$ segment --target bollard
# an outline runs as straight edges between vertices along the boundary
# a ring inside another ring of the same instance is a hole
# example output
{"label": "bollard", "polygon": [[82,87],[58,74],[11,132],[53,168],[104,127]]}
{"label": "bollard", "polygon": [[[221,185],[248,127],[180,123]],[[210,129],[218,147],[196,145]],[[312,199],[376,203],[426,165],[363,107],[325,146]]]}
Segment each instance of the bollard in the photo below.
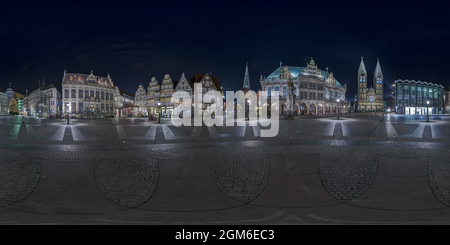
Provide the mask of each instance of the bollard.
{"label": "bollard", "polygon": [[115,119],[116,118],[112,117],[112,124],[115,124]]}
{"label": "bollard", "polygon": [[384,114],[382,114],[382,121],[384,121]]}

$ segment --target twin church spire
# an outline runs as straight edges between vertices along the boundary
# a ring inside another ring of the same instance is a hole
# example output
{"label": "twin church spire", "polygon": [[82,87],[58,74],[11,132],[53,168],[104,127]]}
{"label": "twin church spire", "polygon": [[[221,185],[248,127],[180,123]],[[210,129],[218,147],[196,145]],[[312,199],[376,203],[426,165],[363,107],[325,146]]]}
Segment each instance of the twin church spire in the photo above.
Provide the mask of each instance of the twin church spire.
{"label": "twin church spire", "polygon": [[358,76],[362,77],[363,76],[367,77],[367,71],[366,71],[363,59],[363,57],[361,57],[361,61],[358,72]]}
{"label": "twin church spire", "polygon": [[379,77],[384,78],[383,75],[382,71],[380,66],[379,59],[377,59],[377,63],[376,68],[374,74],[375,77]]}
{"label": "twin church spire", "polygon": [[[364,66],[364,61],[362,56],[361,59],[361,63],[359,65],[358,73],[358,77],[367,77],[367,72],[365,64]],[[377,59],[377,66],[375,68],[374,77],[382,77],[380,78],[384,79],[382,70],[381,72],[380,59]]]}
{"label": "twin church spire", "polygon": [[373,78],[373,84],[369,89],[367,78],[368,76],[363,59],[361,56],[361,60],[358,71],[358,96],[357,94],[358,102],[358,111],[380,111],[383,107],[383,97],[384,99],[383,90],[383,80],[384,78],[378,58]]}
{"label": "twin church spire", "polygon": [[[358,80],[364,79],[367,78],[367,73],[363,59],[363,57],[361,57],[361,60],[360,65],[358,71]],[[375,80],[379,81],[382,81],[384,78],[379,61],[379,59],[377,59],[377,64],[374,73],[374,82]]]}

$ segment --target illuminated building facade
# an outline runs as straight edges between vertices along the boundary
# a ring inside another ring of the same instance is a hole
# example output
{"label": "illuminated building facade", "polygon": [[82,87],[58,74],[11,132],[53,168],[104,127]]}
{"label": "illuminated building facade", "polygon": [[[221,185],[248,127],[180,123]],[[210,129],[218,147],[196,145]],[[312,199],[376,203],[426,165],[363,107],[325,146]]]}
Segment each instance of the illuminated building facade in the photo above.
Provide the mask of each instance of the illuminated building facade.
{"label": "illuminated building facade", "polygon": [[361,60],[358,72],[358,82],[357,105],[357,111],[361,112],[374,111],[380,111],[385,108],[383,101],[383,81],[384,77],[378,59],[373,79],[373,85],[369,88],[368,86],[367,73],[364,62],[362,57]]}
{"label": "illuminated building facade", "polygon": [[436,114],[445,114],[445,107],[444,102],[445,96],[444,87],[441,85],[426,82],[405,80],[395,80],[395,104],[396,110],[398,114],[414,115],[419,114],[419,115]]}
{"label": "illuminated building facade", "polygon": [[147,110],[150,116],[151,115],[155,116],[160,113],[159,112],[159,107],[158,105],[160,97],[160,86],[158,82],[155,77],[152,77],[148,87],[147,90]]}
{"label": "illuminated building facade", "polygon": [[[190,81],[191,91],[195,91],[194,90],[195,84],[201,84],[202,86],[202,94],[200,95],[195,94],[195,92],[192,93],[192,98],[193,109],[194,111],[195,107],[200,107],[202,108],[201,112],[202,114],[206,113],[210,113],[210,112],[206,110],[208,106],[212,106],[210,102],[211,98],[205,98],[205,94],[210,91],[218,91],[222,96],[223,98],[223,91],[221,86],[217,78],[210,73],[206,73],[205,75],[199,74],[194,74],[192,79],[191,77]],[[195,104],[195,96],[202,96],[202,103]],[[223,104],[223,101],[220,101],[221,105]]]}
{"label": "illuminated building facade", "polygon": [[26,95],[22,101],[22,113],[27,116],[48,117],[56,117],[60,113],[58,110],[58,104],[61,100],[61,94],[53,84],[47,84],[44,83],[40,84],[29,92],[27,91]]}
{"label": "illuminated building facade", "polygon": [[[179,81],[174,81],[174,92],[181,91],[179,92],[184,92],[188,93],[188,99],[182,97],[178,95],[176,95],[173,106],[174,108],[182,103],[186,105],[186,107],[191,108],[191,104],[192,102],[190,98],[191,98],[193,88],[192,88],[190,84],[186,78],[184,73],[182,73],[182,75]],[[183,111],[183,116],[191,116],[191,110],[189,109],[190,110]]]}
{"label": "illuminated building facade", "polygon": [[0,114],[6,114],[8,109],[8,108],[7,96],[5,92],[1,87],[0,89]]}
{"label": "illuminated building facade", "polygon": [[135,95],[131,93],[126,92],[118,88],[118,86],[115,86],[115,95],[114,93],[115,107],[116,112],[115,116],[118,117],[128,117],[128,116],[133,114],[134,106],[135,106],[134,97]]}
{"label": "illuminated building facade", "polygon": [[145,88],[141,85],[139,85],[139,86],[136,92],[135,91],[134,106],[134,110],[133,114],[136,116],[146,116],[148,115],[147,110],[147,92]]}
{"label": "illuminated building facade", "polygon": [[115,115],[114,102],[114,87],[113,82],[109,75],[107,77],[97,76],[93,74],[91,69],[91,74],[71,73],[67,73],[64,71],[62,82],[62,105],[63,113],[71,117],[82,118],[100,118],[111,117]]}
{"label": "illuminated building facade", "polygon": [[287,99],[288,81],[293,82],[295,88],[294,92],[295,98],[294,109],[298,114],[302,115],[332,114],[337,113],[337,108],[340,107],[340,113],[344,113],[348,108],[348,102],[345,101],[347,88],[346,84],[343,85],[336,80],[332,72],[328,74],[328,67],[326,71],[320,70],[312,58],[306,67],[288,66],[282,66],[280,61],[280,67],[266,78],[261,76],[260,82],[262,91],[266,91],[269,96],[274,92],[280,93],[280,105],[283,105],[279,109],[281,115],[287,106]]}

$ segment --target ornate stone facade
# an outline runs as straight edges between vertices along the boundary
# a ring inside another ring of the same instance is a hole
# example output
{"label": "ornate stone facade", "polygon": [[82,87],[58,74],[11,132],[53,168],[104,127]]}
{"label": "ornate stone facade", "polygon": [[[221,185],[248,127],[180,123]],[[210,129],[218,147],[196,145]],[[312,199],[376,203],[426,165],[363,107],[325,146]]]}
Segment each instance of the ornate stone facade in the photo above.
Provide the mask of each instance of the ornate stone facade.
{"label": "ornate stone facade", "polygon": [[348,109],[348,103],[345,99],[346,97],[347,85],[341,85],[334,77],[333,73],[328,73],[328,67],[326,71],[320,70],[312,58],[306,67],[284,66],[280,63],[280,67],[266,78],[261,76],[260,82],[262,91],[267,91],[269,96],[274,92],[279,92],[280,96],[280,105],[282,105],[279,111],[282,115],[287,108],[287,103],[289,83],[293,84],[294,88],[294,106],[293,110],[300,115],[332,114],[337,113],[337,107],[340,107],[340,113],[345,113]]}
{"label": "ornate stone facade", "polygon": [[62,83],[62,103],[63,113],[71,117],[82,118],[96,118],[111,117],[115,115],[114,102],[114,85],[109,75],[107,77],[97,76],[93,74],[91,69],[91,74],[69,73],[64,72]]}
{"label": "ornate stone facade", "polygon": [[136,116],[146,116],[148,115],[147,102],[147,92],[145,88],[141,85],[140,84],[136,92],[135,91],[134,103],[135,101],[134,109],[134,113],[132,113]]}
{"label": "ornate stone facade", "polygon": [[147,99],[148,105],[147,110],[150,115],[158,115],[159,113],[159,108],[158,103],[160,103],[160,86],[158,82],[155,77],[152,77],[148,87],[147,90]]}

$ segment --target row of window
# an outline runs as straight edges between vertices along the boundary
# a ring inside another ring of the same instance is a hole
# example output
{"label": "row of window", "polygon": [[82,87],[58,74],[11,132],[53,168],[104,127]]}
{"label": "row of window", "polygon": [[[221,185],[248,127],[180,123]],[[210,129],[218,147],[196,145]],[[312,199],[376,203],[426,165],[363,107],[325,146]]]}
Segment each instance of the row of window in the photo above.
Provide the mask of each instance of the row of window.
{"label": "row of window", "polygon": [[302,82],[301,80],[300,84],[300,88],[304,89],[308,89],[309,87],[309,89],[320,90],[324,90],[324,84],[311,82],[307,83],[309,82]]}
{"label": "row of window", "polygon": [[[160,104],[161,102],[161,106],[173,106],[173,103],[170,101],[161,101]],[[153,106],[157,106],[158,104],[158,102],[149,102],[148,105],[149,107]]]}
{"label": "row of window", "polygon": [[[376,83],[378,84],[382,84],[382,80],[377,80]],[[361,81],[362,83],[367,81],[365,80],[367,79],[360,79],[360,83]]]}
{"label": "row of window", "polygon": [[[398,99],[397,102],[397,106],[411,106],[415,107],[418,106],[423,107],[421,106],[439,107],[443,107],[443,100],[423,99],[419,98],[421,99]],[[427,105],[427,101],[429,102]]]}
{"label": "row of window", "polygon": [[323,100],[323,93],[309,92],[301,92],[300,95],[300,99],[312,99]]}
{"label": "row of window", "polygon": [[111,104],[106,104],[102,103],[100,104],[100,108],[91,108],[87,106],[85,107],[83,107],[83,102],[79,102],[78,105],[78,109],[77,107],[77,103],[75,102],[71,102],[69,107],[68,103],[67,102],[63,104],[65,109],[64,113],[85,113],[89,112],[102,113],[108,113],[113,112],[113,105]]}
{"label": "row of window", "polygon": [[[326,90],[325,93],[325,97],[327,98],[339,98],[343,99],[344,97],[342,92],[340,92],[340,95],[336,90],[334,93],[334,97],[333,97],[333,93],[330,91]],[[295,94],[300,96],[301,99],[305,99],[307,98],[306,94],[308,93],[311,94],[310,99],[316,99],[316,93],[317,92],[308,92],[302,91],[300,95],[299,95],[298,91],[294,90],[294,92]],[[317,93],[318,94],[317,99],[322,100],[323,100],[323,93]],[[287,91],[286,88],[286,86],[283,86],[283,88],[282,95],[285,96]],[[268,87],[267,93],[268,91],[268,96],[271,96],[271,91],[272,91],[271,87]],[[274,89],[275,92],[279,92],[279,88],[277,85]]]}
{"label": "row of window", "polygon": [[397,87],[397,98],[400,99],[404,98],[405,99],[409,99],[410,96],[413,100],[415,97],[422,98],[432,98],[437,99],[442,97],[443,95],[443,89],[441,88],[431,86],[410,84],[398,84]]}
{"label": "row of window", "polygon": [[[87,90],[78,90],[78,98],[85,99],[93,97],[98,98],[102,100],[105,100],[112,101],[114,97],[113,98],[113,93],[112,93],[101,91]],[[64,89],[64,98],[77,98],[77,90],[75,89],[70,89],[72,90],[66,89]]]}
{"label": "row of window", "polygon": [[334,99],[332,98],[338,99],[338,98],[343,100],[344,100],[344,97],[342,93],[340,94],[339,98],[338,95],[339,95],[336,91],[333,97],[330,98],[329,96],[333,95],[325,92],[325,97],[324,95],[324,93],[308,92],[301,92],[299,96],[300,96],[300,99],[311,99],[324,100],[324,97],[327,98]]}

